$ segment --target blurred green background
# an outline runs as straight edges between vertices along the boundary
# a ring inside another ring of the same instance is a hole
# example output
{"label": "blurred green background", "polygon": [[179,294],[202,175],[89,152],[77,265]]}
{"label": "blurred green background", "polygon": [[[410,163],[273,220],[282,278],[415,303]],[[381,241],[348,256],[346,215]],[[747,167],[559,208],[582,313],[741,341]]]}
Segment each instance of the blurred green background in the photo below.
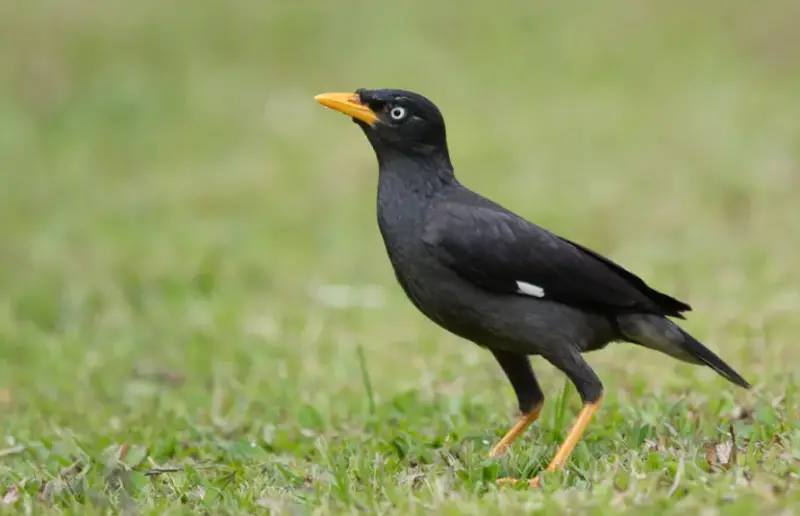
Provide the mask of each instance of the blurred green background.
{"label": "blurred green background", "polygon": [[[795,1],[553,2],[330,2],[38,0],[0,3],[0,432],[10,453],[0,460],[0,486],[20,485],[22,503],[36,503],[36,479],[54,478],[73,460],[99,465],[102,454],[123,443],[145,448],[133,470],[154,462],[206,460],[240,472],[232,486],[213,484],[220,494],[205,509],[237,511],[284,503],[352,510],[390,506],[412,512],[422,501],[442,510],[478,510],[482,503],[524,503],[520,493],[494,490],[477,461],[459,481],[447,460],[425,459],[428,491],[402,486],[410,462],[401,455],[380,476],[397,490],[359,499],[350,463],[330,470],[352,481],[343,488],[324,474],[305,496],[266,495],[290,473],[259,469],[278,460],[302,480],[319,472],[319,434],[339,444],[338,458],[363,450],[378,457],[392,455],[382,444],[404,435],[420,456],[476,433],[486,439],[469,451],[476,462],[505,427],[514,407],[513,393],[489,354],[430,325],[404,298],[389,268],[375,222],[376,162],[365,138],[349,120],[312,102],[316,93],[383,87],[409,88],[433,99],[446,117],[455,170],[464,183],[551,230],[610,255],[658,288],[690,302],[695,309],[686,326],[757,386],[752,395],[736,390],[706,369],[695,368],[631,346],[613,346],[588,358],[606,384],[608,412],[600,412],[589,447],[579,447],[575,464],[613,463],[632,444],[620,436],[649,417],[654,439],[670,407],[696,406],[705,430],[684,435],[689,450],[719,438],[718,424],[732,409],[762,405],[776,422],[797,414],[794,371],[799,360],[800,261],[800,3]],[[536,451],[533,473],[546,463],[579,403],[574,393],[565,398],[569,418],[545,420],[518,451]],[[212,474],[164,489],[159,480],[140,482],[132,497],[140,507],[176,507]],[[564,377],[536,359],[543,386],[554,402],[565,387]],[[785,459],[762,470],[796,479],[800,450],[797,444]],[[749,508],[789,502],[741,486]],[[81,513],[98,498],[73,493],[54,500]],[[458,503],[437,498],[434,479],[451,478]],[[687,469],[689,503],[718,503],[717,495],[692,497],[691,486],[707,485]],[[241,440],[261,453],[241,458],[230,450]],[[785,443],[800,439],[796,428],[774,424]],[[104,489],[99,474],[86,476],[86,493]],[[403,431],[382,426],[391,417],[405,422]],[[731,473],[720,489],[738,485]],[[616,478],[609,465],[598,478]],[[545,506],[559,499],[536,494]]]}

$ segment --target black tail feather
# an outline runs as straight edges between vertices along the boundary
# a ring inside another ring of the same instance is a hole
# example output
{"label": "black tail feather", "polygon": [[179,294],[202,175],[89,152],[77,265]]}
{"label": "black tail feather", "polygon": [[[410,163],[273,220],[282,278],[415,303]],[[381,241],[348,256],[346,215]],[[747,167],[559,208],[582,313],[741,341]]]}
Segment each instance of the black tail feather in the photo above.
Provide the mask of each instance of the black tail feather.
{"label": "black tail feather", "polygon": [[617,319],[618,327],[624,339],[629,341],[666,354],[683,361],[695,364],[704,364],[711,368],[727,380],[739,386],[750,389],[750,384],[713,352],[672,321],[664,317],[646,314],[625,315]]}
{"label": "black tail feather", "polygon": [[684,339],[682,346],[686,351],[696,357],[723,377],[729,381],[748,390],[751,386],[745,379],[713,352],[688,333],[681,329]]}

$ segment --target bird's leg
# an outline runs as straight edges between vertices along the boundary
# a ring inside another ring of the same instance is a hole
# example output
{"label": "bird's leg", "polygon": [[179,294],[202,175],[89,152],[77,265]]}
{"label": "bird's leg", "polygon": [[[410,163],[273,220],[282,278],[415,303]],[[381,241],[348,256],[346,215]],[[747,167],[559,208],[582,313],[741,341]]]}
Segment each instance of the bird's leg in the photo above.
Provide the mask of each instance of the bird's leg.
{"label": "bird's leg", "polygon": [[[594,402],[585,403],[572,426],[566,438],[545,471],[552,471],[564,467],[568,459],[594,415],[600,407],[602,399],[602,395]],[[530,481],[530,487],[537,487],[539,482],[537,476]]]}
{"label": "bird's leg", "polygon": [[489,453],[489,457],[495,457],[503,452],[534,422],[538,419],[544,400],[544,396],[539,386],[531,367],[527,356],[500,350],[492,350],[492,352],[508,378],[514,389],[518,400],[520,415],[516,423],[492,449]]}
{"label": "bird's leg", "polygon": [[503,453],[516,439],[522,433],[534,422],[538,419],[542,406],[542,404],[536,406],[527,413],[525,414],[521,414],[516,422],[496,445],[492,449],[489,453],[489,457],[493,458]]}
{"label": "bird's leg", "polygon": [[[577,352],[569,356],[555,357],[560,360],[553,360],[558,367],[567,374],[576,386],[583,402],[583,406],[562,444],[545,471],[553,471],[564,467],[567,461],[583,434],[586,428],[601,405],[603,394],[603,385],[589,366]],[[528,482],[531,487],[538,487],[540,478],[535,477]],[[499,479],[497,483],[516,483],[517,479]]]}

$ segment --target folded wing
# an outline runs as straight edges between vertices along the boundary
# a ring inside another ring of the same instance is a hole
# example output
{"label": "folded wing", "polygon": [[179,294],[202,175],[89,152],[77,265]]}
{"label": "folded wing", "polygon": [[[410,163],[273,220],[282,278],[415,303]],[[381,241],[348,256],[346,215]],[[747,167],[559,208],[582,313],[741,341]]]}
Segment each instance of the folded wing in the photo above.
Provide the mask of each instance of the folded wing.
{"label": "folded wing", "polygon": [[472,283],[488,291],[502,294],[531,296],[608,314],[645,313],[683,318],[681,312],[692,310],[689,305],[651,288],[640,278],[599,254],[560,237],[507,211],[492,207],[479,207],[454,203],[443,203],[431,212],[424,229],[423,240],[434,255],[444,264]]}

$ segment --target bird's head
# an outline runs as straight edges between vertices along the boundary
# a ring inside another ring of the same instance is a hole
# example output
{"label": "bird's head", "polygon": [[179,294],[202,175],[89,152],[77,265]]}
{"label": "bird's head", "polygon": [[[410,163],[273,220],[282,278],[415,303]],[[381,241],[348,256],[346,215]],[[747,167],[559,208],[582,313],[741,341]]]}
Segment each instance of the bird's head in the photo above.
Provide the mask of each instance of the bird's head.
{"label": "bird's head", "polygon": [[353,93],[327,93],[316,96],[315,100],[325,106],[350,116],[362,128],[374,149],[380,161],[398,154],[412,158],[416,157],[426,159],[441,157],[449,161],[444,120],[437,106],[423,96],[409,91],[394,89],[378,89],[374,90],[360,89]]}

